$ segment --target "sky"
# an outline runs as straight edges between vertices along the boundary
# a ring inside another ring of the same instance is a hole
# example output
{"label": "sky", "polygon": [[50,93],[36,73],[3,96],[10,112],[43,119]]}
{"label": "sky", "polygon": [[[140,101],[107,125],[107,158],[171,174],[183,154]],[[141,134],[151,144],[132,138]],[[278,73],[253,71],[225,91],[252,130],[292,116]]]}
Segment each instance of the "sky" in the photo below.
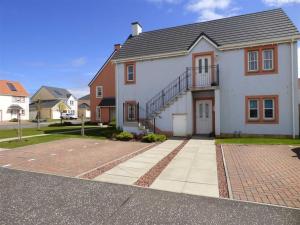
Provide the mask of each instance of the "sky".
{"label": "sky", "polygon": [[[178,0],[58,0],[0,0],[0,79],[16,80],[21,82],[32,95],[40,86],[45,85],[66,88],[72,92],[76,97],[81,97],[89,92],[88,84],[113,50],[114,44],[123,43],[131,32],[131,22],[139,21],[145,31],[210,20],[282,7],[300,31],[300,0]],[[300,57],[298,57],[299,71],[300,75]],[[300,55],[300,47],[298,43],[298,55]]]}

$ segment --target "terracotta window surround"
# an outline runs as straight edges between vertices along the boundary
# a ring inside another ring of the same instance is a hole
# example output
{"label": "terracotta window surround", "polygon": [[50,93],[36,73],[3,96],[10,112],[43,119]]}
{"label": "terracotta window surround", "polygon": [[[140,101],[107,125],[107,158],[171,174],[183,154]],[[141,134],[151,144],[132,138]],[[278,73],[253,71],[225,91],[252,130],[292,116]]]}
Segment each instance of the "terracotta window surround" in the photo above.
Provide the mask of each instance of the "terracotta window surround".
{"label": "terracotta window surround", "polygon": [[[136,63],[134,62],[126,62],[124,65],[124,78],[125,84],[135,84],[136,82]],[[133,66],[133,80],[128,80],[128,68],[129,66]]]}
{"label": "terracotta window surround", "polygon": [[[278,124],[279,122],[279,104],[278,99],[279,99],[278,95],[260,95],[258,96],[246,96],[245,99],[245,120],[247,124]],[[265,112],[263,111],[265,110],[264,105],[264,100],[273,100],[273,118],[265,118],[264,115]],[[258,102],[258,115],[257,119],[250,119],[250,111],[249,104],[250,100],[257,100]]]}
{"label": "terracotta window surround", "polygon": [[[245,75],[263,75],[278,74],[278,46],[276,45],[266,45],[264,46],[252,47],[244,49],[244,59]],[[269,70],[264,70],[263,65],[263,51],[266,50],[273,50],[273,69]],[[248,56],[248,52],[252,52],[250,51],[257,51],[258,53],[258,70],[254,71],[249,71],[248,68],[248,63],[249,59]]]}
{"label": "terracotta window surround", "polygon": [[[136,122],[137,120],[137,102],[135,101],[126,101],[125,104],[125,121],[128,122]],[[135,107],[134,116],[133,118],[129,118],[129,114],[128,109],[129,111],[129,106],[133,106]]]}

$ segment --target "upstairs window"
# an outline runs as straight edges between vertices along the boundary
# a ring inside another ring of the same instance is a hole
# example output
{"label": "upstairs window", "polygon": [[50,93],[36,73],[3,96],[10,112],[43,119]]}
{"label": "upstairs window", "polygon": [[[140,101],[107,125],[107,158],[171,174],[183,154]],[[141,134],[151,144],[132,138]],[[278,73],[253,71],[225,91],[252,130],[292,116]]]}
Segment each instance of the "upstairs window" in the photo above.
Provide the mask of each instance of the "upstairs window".
{"label": "upstairs window", "polygon": [[11,91],[15,91],[13,92],[17,91],[17,90],[13,83],[7,83],[7,85],[10,90]]}
{"label": "upstairs window", "polygon": [[103,86],[97,86],[96,89],[96,98],[103,98]]}
{"label": "upstairs window", "polygon": [[274,50],[272,49],[265,49],[267,50],[263,50],[263,70],[273,70],[274,67],[273,62],[274,62],[273,58],[273,54]]}
{"label": "upstairs window", "polygon": [[248,71],[258,71],[258,53],[260,52],[256,51],[249,51],[248,54]]}
{"label": "upstairs window", "polygon": [[125,63],[125,84],[135,84],[136,80],[136,72],[135,63],[133,62],[128,62],[130,63]]}
{"label": "upstairs window", "polygon": [[277,45],[270,45],[266,46],[262,46],[250,48],[246,48],[245,51],[245,74],[248,75],[257,75],[274,74],[278,73],[278,52]]}
{"label": "upstairs window", "polygon": [[70,100],[70,106],[73,106],[74,105],[74,101],[72,100]]}

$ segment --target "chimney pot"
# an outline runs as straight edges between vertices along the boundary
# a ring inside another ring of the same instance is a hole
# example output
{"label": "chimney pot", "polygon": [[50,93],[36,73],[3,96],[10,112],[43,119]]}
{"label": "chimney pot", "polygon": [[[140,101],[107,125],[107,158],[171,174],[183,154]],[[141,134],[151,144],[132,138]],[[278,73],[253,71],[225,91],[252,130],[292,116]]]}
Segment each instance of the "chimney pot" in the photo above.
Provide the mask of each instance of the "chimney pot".
{"label": "chimney pot", "polygon": [[136,36],[140,34],[141,32],[142,34],[142,26],[138,23],[140,22],[134,22],[131,24],[132,28],[132,36]]}
{"label": "chimney pot", "polygon": [[114,47],[115,50],[118,51],[120,50],[121,46],[121,44],[115,44]]}

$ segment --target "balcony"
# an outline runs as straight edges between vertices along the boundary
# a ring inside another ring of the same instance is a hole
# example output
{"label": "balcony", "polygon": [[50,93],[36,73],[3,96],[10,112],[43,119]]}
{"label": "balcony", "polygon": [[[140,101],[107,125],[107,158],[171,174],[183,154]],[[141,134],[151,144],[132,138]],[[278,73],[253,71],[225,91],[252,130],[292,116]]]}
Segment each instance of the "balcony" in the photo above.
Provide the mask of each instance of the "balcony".
{"label": "balcony", "polygon": [[215,87],[219,86],[219,65],[210,65],[212,66],[200,67],[188,67],[186,72],[191,79],[190,89],[199,89]]}

